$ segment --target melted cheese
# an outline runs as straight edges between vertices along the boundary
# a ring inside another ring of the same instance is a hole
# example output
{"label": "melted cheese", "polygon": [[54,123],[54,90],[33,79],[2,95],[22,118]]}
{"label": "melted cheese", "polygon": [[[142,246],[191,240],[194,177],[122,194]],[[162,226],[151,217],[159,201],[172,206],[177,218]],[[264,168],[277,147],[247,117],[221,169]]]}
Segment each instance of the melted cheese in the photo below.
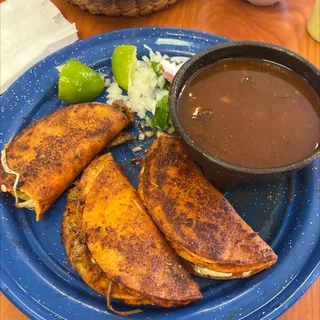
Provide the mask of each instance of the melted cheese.
{"label": "melted cheese", "polygon": [[[4,170],[7,174],[11,174],[16,176],[15,181],[12,187],[12,191],[15,198],[15,205],[20,208],[26,208],[32,210],[33,210],[35,206],[33,201],[31,199],[27,199],[27,200],[23,202],[19,202],[19,198],[18,193],[17,186],[19,182],[20,177],[19,173],[14,171],[8,167],[6,156],[6,149],[4,148],[1,152],[1,164]],[[8,192],[7,188],[5,185],[1,185],[1,191],[4,192]],[[22,195],[21,193],[20,191],[20,195]]]}
{"label": "melted cheese", "polygon": [[202,276],[216,277],[219,278],[228,278],[232,276],[234,274],[232,273],[228,273],[220,272],[204,268],[201,267],[196,265],[192,265],[193,270],[198,274]]}
{"label": "melted cheese", "polygon": [[35,206],[34,207],[34,203],[32,199],[28,199],[30,200],[25,200],[27,201],[17,203],[16,206],[20,208],[26,208],[30,210],[33,210]]}
{"label": "melted cheese", "polygon": [[13,185],[13,192],[15,199],[15,203],[16,205],[20,202],[19,201],[17,193],[17,187],[19,180],[20,176],[19,173],[14,171],[9,168],[7,163],[6,156],[6,149],[4,148],[1,152],[1,163],[3,168],[6,173],[11,174],[16,176],[15,181]]}

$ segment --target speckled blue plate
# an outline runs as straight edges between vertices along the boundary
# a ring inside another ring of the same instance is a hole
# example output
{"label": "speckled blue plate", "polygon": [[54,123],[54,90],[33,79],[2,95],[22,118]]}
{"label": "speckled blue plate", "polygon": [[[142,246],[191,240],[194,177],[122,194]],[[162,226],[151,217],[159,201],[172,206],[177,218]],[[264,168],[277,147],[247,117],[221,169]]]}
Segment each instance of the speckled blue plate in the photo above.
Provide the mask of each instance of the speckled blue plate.
{"label": "speckled blue plate", "polygon": [[[271,245],[280,258],[274,267],[251,278],[242,280],[218,281],[196,278],[200,285],[204,298],[198,303],[170,310],[156,307],[144,307],[145,313],[131,316],[134,319],[225,319],[229,320],[242,319],[274,319],[292,305],[306,290],[319,275],[320,235],[319,202],[320,193],[319,178],[320,169],[319,160],[291,178],[269,184],[245,184],[228,191],[226,195],[242,217]],[[104,297],[100,296],[85,285],[67,262],[65,252],[61,242],[61,221],[66,199],[64,194],[49,210],[41,222],[35,223],[35,213],[23,209],[15,210],[13,197],[1,194],[0,220],[1,276],[1,290],[13,303],[32,319],[91,319],[122,318],[107,311]],[[54,68],[72,58],[78,59],[105,74],[110,74],[110,57],[115,46],[126,43],[137,45],[139,57],[146,54],[143,44],[170,56],[175,55],[189,56],[209,46],[228,41],[223,38],[204,33],[187,30],[160,28],[147,28],[123,30],[101,35],[78,42],[50,56],[36,65],[15,82],[1,98],[1,147],[26,126],[52,111],[64,106],[57,96],[58,71]],[[139,168],[131,165],[130,160],[135,157],[131,151],[134,142],[112,150],[115,159],[120,163],[136,187]],[[128,309],[125,305],[117,301],[112,301],[116,309]],[[106,102],[106,96],[102,95],[97,100]],[[152,141],[148,140],[144,144],[147,148]]]}

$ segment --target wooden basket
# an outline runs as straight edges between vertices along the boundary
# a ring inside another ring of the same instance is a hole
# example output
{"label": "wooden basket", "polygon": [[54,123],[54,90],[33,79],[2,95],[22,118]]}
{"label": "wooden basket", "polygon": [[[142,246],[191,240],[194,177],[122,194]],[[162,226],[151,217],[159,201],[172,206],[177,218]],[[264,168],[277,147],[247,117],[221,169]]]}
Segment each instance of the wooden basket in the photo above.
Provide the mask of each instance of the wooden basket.
{"label": "wooden basket", "polygon": [[121,15],[130,17],[147,15],[157,11],[166,9],[180,0],[67,0],[73,4],[78,5],[81,9],[86,10],[93,14],[103,14],[109,16],[117,16]]}

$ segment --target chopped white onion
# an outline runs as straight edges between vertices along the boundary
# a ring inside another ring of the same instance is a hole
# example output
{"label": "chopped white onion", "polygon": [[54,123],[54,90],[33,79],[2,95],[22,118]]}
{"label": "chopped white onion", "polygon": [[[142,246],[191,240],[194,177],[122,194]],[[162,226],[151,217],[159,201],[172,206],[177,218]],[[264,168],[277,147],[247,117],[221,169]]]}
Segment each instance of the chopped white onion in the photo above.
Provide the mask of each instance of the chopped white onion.
{"label": "chopped white onion", "polygon": [[141,141],[145,140],[145,136],[146,137],[144,133],[140,133],[138,137],[138,140]]}
{"label": "chopped white onion", "polygon": [[153,136],[154,134],[154,132],[152,131],[146,131],[145,134],[147,138],[148,136],[148,138]]}
{"label": "chopped white onion", "polygon": [[138,152],[143,150],[142,147],[138,146],[133,148],[130,150],[133,152]]}

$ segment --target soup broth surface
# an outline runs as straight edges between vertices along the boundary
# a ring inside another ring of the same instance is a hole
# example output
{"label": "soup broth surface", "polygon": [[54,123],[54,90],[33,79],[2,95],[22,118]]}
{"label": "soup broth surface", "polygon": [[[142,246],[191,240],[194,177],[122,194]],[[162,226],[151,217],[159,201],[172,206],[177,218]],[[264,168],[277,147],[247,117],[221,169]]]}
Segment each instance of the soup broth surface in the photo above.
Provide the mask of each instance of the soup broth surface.
{"label": "soup broth surface", "polygon": [[255,59],[227,59],[211,65],[202,69],[189,80],[180,95],[178,103],[178,115],[181,123],[191,139],[206,151],[216,157],[229,163],[252,168],[267,168],[283,166],[301,160],[312,153],[319,144],[320,136],[320,97],[304,79],[292,71],[280,65],[267,61]]}

